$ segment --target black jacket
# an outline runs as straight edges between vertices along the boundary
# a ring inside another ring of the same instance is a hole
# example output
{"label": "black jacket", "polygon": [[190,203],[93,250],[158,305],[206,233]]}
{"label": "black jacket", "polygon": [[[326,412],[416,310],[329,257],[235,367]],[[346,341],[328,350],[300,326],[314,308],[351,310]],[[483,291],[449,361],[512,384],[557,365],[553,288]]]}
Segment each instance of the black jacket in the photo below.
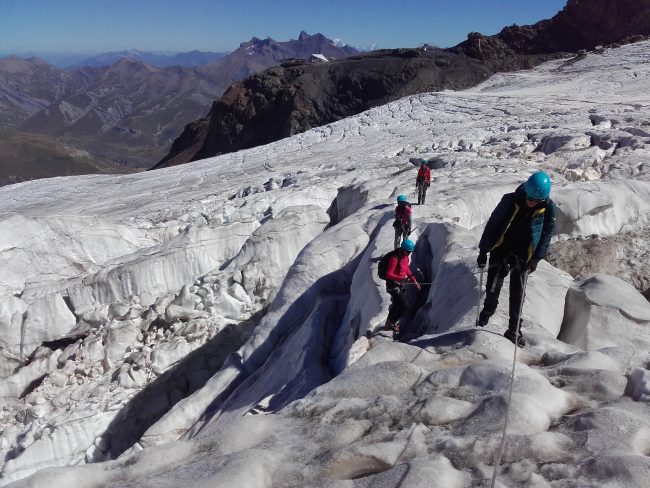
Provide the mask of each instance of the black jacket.
{"label": "black jacket", "polygon": [[[504,195],[499,203],[492,213],[486,225],[479,243],[480,252],[486,253],[503,244],[505,235],[516,216],[526,204],[526,197],[522,184],[515,191]],[[530,242],[526,262],[543,259],[547,253],[551,238],[554,230],[556,218],[556,208],[554,203],[550,198],[536,206],[531,218],[530,229],[530,234],[520,236]]]}

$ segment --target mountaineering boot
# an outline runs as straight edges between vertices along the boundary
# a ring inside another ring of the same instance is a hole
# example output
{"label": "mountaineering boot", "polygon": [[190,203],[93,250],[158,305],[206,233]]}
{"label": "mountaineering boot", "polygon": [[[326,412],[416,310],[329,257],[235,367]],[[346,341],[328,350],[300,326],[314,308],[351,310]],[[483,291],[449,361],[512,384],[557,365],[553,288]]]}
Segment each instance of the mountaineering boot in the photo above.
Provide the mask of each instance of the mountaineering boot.
{"label": "mountaineering boot", "polygon": [[399,341],[400,335],[400,328],[399,323],[395,323],[392,330],[393,330],[393,335],[392,337],[394,341]]}
{"label": "mountaineering boot", "polygon": [[[508,328],[504,334],[504,336],[514,344],[515,344],[515,342],[516,330]],[[518,337],[516,345],[522,348],[526,345],[526,343],[522,333],[521,334],[521,330]]]}
{"label": "mountaineering boot", "polygon": [[492,315],[488,313],[483,309],[480,313],[477,321],[476,326],[480,327],[484,327],[488,322],[491,316]]}

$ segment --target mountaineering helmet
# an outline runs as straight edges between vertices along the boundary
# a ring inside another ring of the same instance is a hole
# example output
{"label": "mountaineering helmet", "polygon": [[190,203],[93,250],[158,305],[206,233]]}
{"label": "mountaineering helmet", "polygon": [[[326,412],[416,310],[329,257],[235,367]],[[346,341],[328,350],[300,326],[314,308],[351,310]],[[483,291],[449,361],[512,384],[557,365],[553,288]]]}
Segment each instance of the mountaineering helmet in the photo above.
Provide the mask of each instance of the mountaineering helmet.
{"label": "mountaineering helmet", "polygon": [[406,196],[402,194],[397,197],[397,202],[399,203],[408,201]]}
{"label": "mountaineering helmet", "polygon": [[414,242],[408,239],[405,239],[402,243],[400,247],[402,249],[409,252],[413,252],[414,248]]}
{"label": "mountaineering helmet", "polygon": [[551,180],[547,173],[543,171],[538,171],[531,175],[524,184],[524,188],[527,198],[535,200],[544,200],[549,197],[551,188]]}

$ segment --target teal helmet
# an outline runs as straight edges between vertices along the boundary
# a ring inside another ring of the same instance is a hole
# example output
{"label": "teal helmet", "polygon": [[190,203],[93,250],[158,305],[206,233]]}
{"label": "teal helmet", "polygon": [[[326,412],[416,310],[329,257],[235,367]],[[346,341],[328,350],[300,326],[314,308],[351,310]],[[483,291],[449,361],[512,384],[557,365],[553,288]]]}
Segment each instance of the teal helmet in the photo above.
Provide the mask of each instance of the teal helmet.
{"label": "teal helmet", "polygon": [[524,190],[528,199],[540,200],[544,200],[549,197],[551,189],[551,180],[547,173],[543,171],[538,171],[530,176],[524,184]]}
{"label": "teal helmet", "polygon": [[402,249],[409,252],[413,252],[414,250],[415,245],[414,245],[413,241],[409,240],[410,239],[405,239],[402,243],[400,247]]}
{"label": "teal helmet", "polygon": [[405,202],[407,201],[407,197],[404,195],[402,194],[397,197],[397,201],[398,203]]}

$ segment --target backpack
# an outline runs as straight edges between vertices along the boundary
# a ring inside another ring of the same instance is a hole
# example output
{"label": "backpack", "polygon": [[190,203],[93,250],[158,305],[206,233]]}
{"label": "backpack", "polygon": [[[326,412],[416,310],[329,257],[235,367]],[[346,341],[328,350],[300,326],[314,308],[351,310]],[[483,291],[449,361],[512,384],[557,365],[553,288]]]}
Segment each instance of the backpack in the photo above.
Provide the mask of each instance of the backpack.
{"label": "backpack", "polygon": [[378,264],[378,275],[380,279],[385,280],[387,279],[386,276],[388,264],[390,258],[396,255],[397,249],[389,252],[384,255],[380,260]]}
{"label": "backpack", "polygon": [[401,222],[399,223],[404,223],[404,221],[408,219],[408,212],[406,211],[406,207],[407,207],[411,208],[411,204],[409,202],[405,202],[405,205],[401,206],[399,204],[395,210],[395,220]]}

